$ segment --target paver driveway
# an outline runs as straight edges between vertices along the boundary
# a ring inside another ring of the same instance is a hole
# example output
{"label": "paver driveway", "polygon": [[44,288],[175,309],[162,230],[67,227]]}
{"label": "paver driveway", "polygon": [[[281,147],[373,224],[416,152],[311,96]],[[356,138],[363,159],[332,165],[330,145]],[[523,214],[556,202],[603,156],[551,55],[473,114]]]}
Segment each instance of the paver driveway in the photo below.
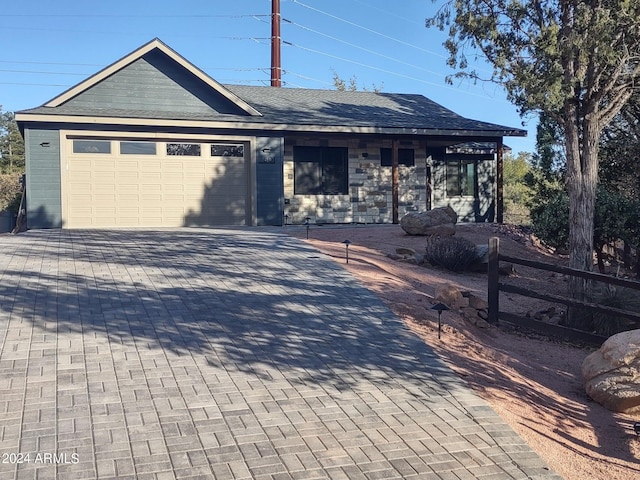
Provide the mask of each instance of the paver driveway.
{"label": "paver driveway", "polygon": [[0,238],[0,478],[138,478],[274,478],[365,478],[486,479],[558,478],[491,409],[462,384],[384,305],[334,262],[301,241],[260,229],[216,230],[185,229],[152,231],[35,231]]}

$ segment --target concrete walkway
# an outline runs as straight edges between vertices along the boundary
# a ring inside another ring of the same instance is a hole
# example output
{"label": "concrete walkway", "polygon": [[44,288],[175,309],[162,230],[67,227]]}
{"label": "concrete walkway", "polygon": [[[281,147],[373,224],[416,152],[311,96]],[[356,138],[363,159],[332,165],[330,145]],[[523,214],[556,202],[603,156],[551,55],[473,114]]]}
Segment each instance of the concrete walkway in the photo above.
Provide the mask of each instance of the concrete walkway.
{"label": "concrete walkway", "polygon": [[498,416],[486,403],[475,395],[373,295],[337,264],[300,241],[256,228],[231,230],[33,231],[15,236],[0,236],[0,479],[162,479],[185,478],[218,479],[372,479],[395,478],[446,479],[559,479]]}

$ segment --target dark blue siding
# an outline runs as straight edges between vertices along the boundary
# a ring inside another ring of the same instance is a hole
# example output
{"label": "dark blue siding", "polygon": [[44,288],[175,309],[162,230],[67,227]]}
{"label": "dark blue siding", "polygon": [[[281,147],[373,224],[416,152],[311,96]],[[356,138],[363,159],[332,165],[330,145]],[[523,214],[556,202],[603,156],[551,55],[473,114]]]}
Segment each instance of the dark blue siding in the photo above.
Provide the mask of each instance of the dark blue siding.
{"label": "dark blue siding", "polygon": [[267,225],[282,225],[284,212],[283,197],[284,193],[283,174],[284,142],[282,138],[275,138],[257,137],[256,142],[256,180],[257,222],[258,226]]}
{"label": "dark blue siding", "polygon": [[161,52],[153,51],[68,101],[65,105],[73,107],[108,109],[119,109],[135,111],[157,111],[199,114],[210,114],[212,110],[226,114],[247,115],[242,110]]}
{"label": "dark blue siding", "polygon": [[25,140],[27,164],[26,169],[27,193],[27,228],[62,228],[61,203],[60,145],[59,130],[31,129],[25,129]]}

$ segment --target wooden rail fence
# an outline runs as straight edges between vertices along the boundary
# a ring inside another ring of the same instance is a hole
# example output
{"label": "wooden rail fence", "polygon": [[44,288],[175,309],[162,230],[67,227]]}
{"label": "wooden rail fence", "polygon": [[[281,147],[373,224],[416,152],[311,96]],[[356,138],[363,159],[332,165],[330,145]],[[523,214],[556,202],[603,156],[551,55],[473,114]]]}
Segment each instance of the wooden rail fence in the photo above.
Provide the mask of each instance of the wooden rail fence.
{"label": "wooden rail fence", "polygon": [[623,279],[592,272],[587,272],[566,267],[558,266],[536,261],[512,257],[499,253],[499,239],[493,236],[489,239],[488,262],[488,322],[497,325],[499,321],[503,320],[511,324],[572,340],[597,345],[603,344],[607,337],[558,325],[554,325],[506,312],[501,312],[499,308],[500,292],[511,293],[565,305],[569,307],[578,307],[593,312],[599,312],[640,321],[640,314],[634,312],[577,300],[553,294],[546,294],[500,282],[499,271],[500,261],[508,262],[514,264],[586,279],[606,284],[620,286],[640,291],[640,282]]}

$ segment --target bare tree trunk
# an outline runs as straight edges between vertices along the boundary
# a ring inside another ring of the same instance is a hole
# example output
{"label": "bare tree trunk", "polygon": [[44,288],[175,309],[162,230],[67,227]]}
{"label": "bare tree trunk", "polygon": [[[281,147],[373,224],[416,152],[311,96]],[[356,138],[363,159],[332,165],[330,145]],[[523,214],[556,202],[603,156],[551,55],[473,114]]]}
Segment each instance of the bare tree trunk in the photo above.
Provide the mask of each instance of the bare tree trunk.
{"label": "bare tree trunk", "polygon": [[[567,142],[566,146],[567,160],[567,188],[569,196],[569,234],[570,254],[569,267],[590,272],[593,268],[593,244],[595,205],[597,182],[598,152],[597,142],[600,134],[597,122],[585,115],[582,122],[583,127],[581,133],[577,122],[567,122],[565,129]],[[589,285],[586,280],[570,276],[569,291],[571,298],[578,300],[588,300],[589,292]],[[583,329],[590,329],[591,318],[583,310],[574,308],[569,310],[567,321],[568,325]],[[577,112],[577,108],[569,106],[567,110],[571,110],[574,116]],[[576,116],[566,118],[580,118]]]}

